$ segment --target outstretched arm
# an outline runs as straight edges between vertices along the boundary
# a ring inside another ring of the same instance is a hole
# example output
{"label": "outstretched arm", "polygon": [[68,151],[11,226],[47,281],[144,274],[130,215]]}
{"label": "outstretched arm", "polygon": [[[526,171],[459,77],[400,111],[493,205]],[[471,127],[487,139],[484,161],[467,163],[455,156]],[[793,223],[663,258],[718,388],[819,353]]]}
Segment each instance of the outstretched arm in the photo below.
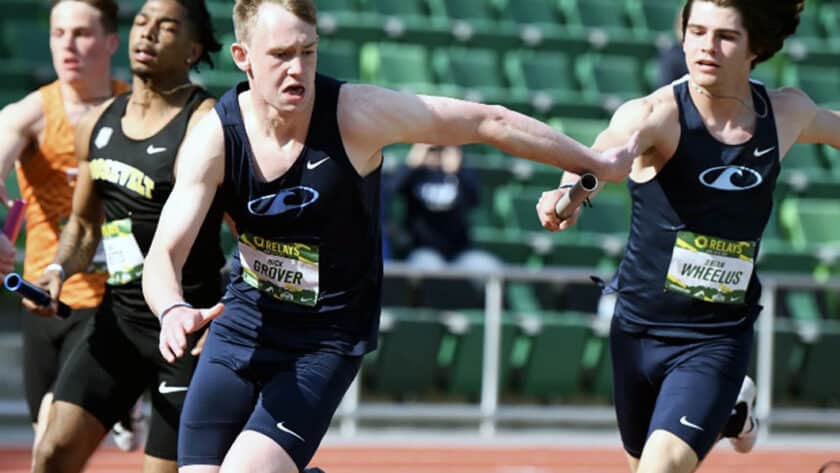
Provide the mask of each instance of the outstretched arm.
{"label": "outstretched arm", "polygon": [[42,104],[39,93],[36,91],[31,93],[21,100],[7,105],[0,112],[0,198],[5,205],[9,205],[10,198],[5,188],[5,181],[15,162],[19,160],[24,149],[37,142],[36,129],[36,124],[43,119]]}
{"label": "outstretched arm", "polygon": [[[110,101],[84,115],[76,127],[75,142],[75,152],[78,163],[78,175],[73,197],[73,203],[71,215],[60,236],[57,252],[54,262],[63,269],[63,273],[56,271],[48,271],[34,282],[48,289],[53,299],[57,300],[60,294],[63,280],[71,275],[85,270],[94,256],[101,237],[101,225],[103,218],[103,209],[101,201],[95,190],[88,159],[89,143],[95,124]],[[43,316],[54,315],[56,307],[37,307],[29,301],[24,301],[24,305],[30,310]]]}
{"label": "outstretched arm", "polygon": [[470,143],[485,143],[512,155],[578,172],[587,171],[596,173],[603,181],[619,181],[628,174],[633,157],[625,152],[598,153],[577,142],[542,122],[500,106],[488,105],[443,97],[405,94],[370,85],[347,85],[342,88],[339,103],[338,119],[346,149],[360,172],[364,175],[377,165],[381,148],[392,143],[428,143],[446,145],[460,145]]}
{"label": "outstretched arm", "polygon": [[[625,143],[632,143],[635,153],[638,157],[633,166],[636,170],[653,165],[647,161],[645,153],[655,147],[663,145],[657,137],[665,129],[663,107],[657,107],[657,101],[652,96],[624,103],[614,114],[608,127],[599,134],[593,146],[595,150],[602,151],[621,146]],[[561,221],[555,212],[555,205],[568,190],[566,187],[543,192],[537,204],[537,213],[543,227],[551,231],[562,231],[575,224],[580,214],[580,207],[568,218]],[[571,171],[565,171],[561,180],[561,185],[574,185],[580,178],[579,174]]]}
{"label": "outstretched arm", "polygon": [[220,303],[210,309],[194,309],[184,302],[180,279],[181,271],[208,211],[218,187],[222,183],[224,171],[224,140],[221,122],[216,112],[212,111],[205,115],[188,134],[179,151],[175,185],[163,209],[154,238],[145,260],[142,280],[144,296],[151,310],[161,318],[160,350],[165,359],[170,362],[183,355],[186,348],[186,334],[197,330],[222,312]]}

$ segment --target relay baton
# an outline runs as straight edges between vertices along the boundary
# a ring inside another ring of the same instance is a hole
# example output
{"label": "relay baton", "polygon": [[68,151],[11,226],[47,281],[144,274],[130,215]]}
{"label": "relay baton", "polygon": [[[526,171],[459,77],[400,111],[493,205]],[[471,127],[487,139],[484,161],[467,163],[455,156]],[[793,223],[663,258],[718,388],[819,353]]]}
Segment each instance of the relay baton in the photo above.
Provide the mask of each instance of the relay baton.
{"label": "relay baton", "polygon": [[555,214],[563,221],[570,217],[574,212],[598,187],[598,179],[594,174],[587,173],[580,176],[580,178],[569,191],[564,194],[555,206]]}
{"label": "relay baton", "polygon": [[[51,304],[52,299],[46,290],[25,280],[18,273],[8,273],[4,280],[4,285],[6,289],[22,297],[32,301],[39,306],[46,307]],[[66,319],[71,315],[71,308],[63,302],[58,301],[58,309],[56,314],[57,318]]]}
{"label": "relay baton", "polygon": [[13,204],[8,211],[6,220],[3,226],[2,231],[13,245],[17,239],[22,225],[26,204],[24,200],[18,198],[13,200]]}

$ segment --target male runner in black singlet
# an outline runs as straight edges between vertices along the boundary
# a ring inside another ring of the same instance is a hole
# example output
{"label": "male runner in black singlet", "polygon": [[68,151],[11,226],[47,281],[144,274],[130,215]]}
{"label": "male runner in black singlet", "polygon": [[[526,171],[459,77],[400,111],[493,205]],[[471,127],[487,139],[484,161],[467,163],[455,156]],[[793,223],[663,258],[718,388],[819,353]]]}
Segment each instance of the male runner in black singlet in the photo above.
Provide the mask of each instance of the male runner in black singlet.
{"label": "male runner in black singlet", "polygon": [[[129,49],[133,76],[132,92],[108,101],[82,118],[77,128],[76,150],[79,163],[78,183],[74,195],[72,215],[61,237],[56,262],[67,276],[86,268],[101,237],[104,244],[109,274],[105,297],[85,336],[62,369],[55,387],[55,399],[46,433],[36,449],[33,472],[79,472],[119,415],[127,410],[144,391],[150,390],[152,407],[144,468],[144,472],[176,472],[177,421],[197,358],[191,353],[172,365],[164,361],[157,349],[159,323],[144,302],[140,278],[145,254],[151,242],[163,205],[172,189],[177,152],[188,129],[216,103],[204,90],[189,82],[189,69],[199,62],[212,63],[208,54],[221,48],[214,37],[208,11],[202,0],[148,0],[135,18],[130,32]],[[224,262],[219,243],[221,207],[213,204],[206,219],[197,220],[198,241],[183,271],[184,297],[197,304],[212,305],[221,298],[219,272]],[[51,271],[40,281],[57,298],[62,284],[59,271]],[[200,332],[190,337],[189,346],[193,347]]]}

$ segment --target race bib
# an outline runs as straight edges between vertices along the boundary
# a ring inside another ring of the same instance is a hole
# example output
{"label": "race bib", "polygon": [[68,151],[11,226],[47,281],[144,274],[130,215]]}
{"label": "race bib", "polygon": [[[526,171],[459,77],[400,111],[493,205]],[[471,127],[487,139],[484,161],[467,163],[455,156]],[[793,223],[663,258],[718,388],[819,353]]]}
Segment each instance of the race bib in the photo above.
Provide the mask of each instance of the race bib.
{"label": "race bib", "polygon": [[743,303],[748,285],[754,268],[755,242],[747,241],[735,241],[687,232],[678,232],[665,284],[665,289],[683,294],[708,302],[734,304]]}
{"label": "race bib", "polygon": [[275,241],[244,233],[239,240],[239,249],[243,280],[249,285],[274,298],[311,307],[317,304],[319,289],[319,246],[300,243]]}
{"label": "race bib", "polygon": [[104,249],[106,262],[109,273],[108,284],[115,285],[123,285],[141,278],[144,258],[133,235],[130,218],[126,218],[102,224],[102,242]]}

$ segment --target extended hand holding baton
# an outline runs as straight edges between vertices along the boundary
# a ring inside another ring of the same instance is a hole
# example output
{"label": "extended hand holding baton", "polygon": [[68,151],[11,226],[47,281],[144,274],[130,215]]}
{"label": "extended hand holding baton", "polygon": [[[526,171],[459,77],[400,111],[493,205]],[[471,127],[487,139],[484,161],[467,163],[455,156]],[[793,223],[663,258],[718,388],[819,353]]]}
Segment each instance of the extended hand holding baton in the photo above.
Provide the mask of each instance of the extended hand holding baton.
{"label": "extended hand holding baton", "polygon": [[580,176],[580,179],[574,184],[570,186],[570,190],[564,194],[555,206],[555,212],[561,221],[568,219],[581,204],[588,200],[589,196],[597,189],[599,182],[597,176],[587,173]]}
{"label": "extended hand holding baton", "polygon": [[[6,289],[22,297],[32,301],[39,306],[46,307],[52,303],[52,299],[46,290],[25,280],[18,273],[9,273],[4,280],[4,285]],[[58,301],[58,309],[56,315],[58,318],[65,319],[71,315],[71,308],[63,302]]]}
{"label": "extended hand holding baton", "polygon": [[2,230],[9,240],[13,245],[17,239],[22,225],[26,204],[24,200],[18,198],[14,200],[7,214],[7,217]]}

